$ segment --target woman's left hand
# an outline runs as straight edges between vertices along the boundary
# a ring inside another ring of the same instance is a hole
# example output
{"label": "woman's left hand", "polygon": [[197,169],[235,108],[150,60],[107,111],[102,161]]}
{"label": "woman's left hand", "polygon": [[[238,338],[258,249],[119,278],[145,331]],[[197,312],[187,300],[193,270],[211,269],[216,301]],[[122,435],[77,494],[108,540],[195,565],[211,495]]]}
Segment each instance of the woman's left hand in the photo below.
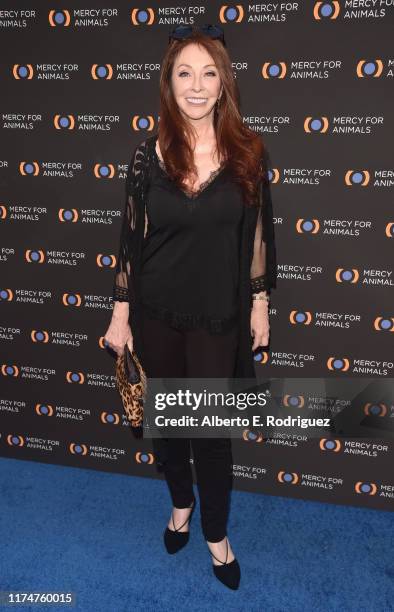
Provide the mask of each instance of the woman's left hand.
{"label": "woman's left hand", "polygon": [[264,300],[256,300],[253,305],[251,312],[250,328],[251,334],[254,340],[252,348],[252,351],[256,350],[259,346],[264,346],[268,345],[270,328],[269,323],[269,304]]}

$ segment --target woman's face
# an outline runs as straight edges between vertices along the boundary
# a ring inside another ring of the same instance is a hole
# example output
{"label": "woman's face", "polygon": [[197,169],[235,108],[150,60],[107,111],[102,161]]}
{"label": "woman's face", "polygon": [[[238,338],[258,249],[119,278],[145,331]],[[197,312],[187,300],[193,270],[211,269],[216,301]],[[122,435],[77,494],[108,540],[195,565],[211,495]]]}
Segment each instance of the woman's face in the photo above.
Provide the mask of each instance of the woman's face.
{"label": "woman's face", "polygon": [[195,43],[191,43],[182,49],[175,61],[172,73],[171,81],[174,96],[181,111],[189,120],[198,120],[213,114],[213,109],[221,91],[221,81],[218,70],[211,55],[207,51],[204,47],[200,46]]}

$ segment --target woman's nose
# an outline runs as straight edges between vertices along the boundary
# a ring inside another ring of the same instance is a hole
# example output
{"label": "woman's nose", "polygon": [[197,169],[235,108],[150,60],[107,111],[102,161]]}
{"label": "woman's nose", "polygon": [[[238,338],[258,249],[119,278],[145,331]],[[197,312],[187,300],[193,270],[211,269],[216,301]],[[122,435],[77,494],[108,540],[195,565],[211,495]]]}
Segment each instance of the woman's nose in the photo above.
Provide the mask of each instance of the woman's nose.
{"label": "woman's nose", "polygon": [[199,75],[195,75],[193,79],[192,86],[193,91],[199,92],[202,88],[201,83],[201,76]]}

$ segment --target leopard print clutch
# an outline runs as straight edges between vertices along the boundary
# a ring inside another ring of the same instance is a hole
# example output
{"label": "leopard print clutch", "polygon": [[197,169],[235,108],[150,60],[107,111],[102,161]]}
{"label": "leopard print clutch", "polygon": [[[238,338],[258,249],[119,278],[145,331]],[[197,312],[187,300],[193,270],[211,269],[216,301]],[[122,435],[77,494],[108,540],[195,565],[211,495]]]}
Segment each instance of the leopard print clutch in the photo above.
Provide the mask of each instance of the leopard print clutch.
{"label": "leopard print clutch", "polygon": [[125,413],[132,427],[138,427],[142,425],[143,421],[143,408],[147,390],[147,377],[135,352],[131,352],[126,344],[123,355],[117,357],[116,366],[116,384],[121,397]]}

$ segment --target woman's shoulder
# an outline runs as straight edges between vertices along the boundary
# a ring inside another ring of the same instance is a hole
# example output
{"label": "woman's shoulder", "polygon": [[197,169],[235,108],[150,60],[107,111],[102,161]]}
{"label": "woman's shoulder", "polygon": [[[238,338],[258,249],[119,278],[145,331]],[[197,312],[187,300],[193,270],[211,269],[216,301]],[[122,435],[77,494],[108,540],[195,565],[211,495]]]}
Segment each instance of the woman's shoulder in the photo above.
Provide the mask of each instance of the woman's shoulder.
{"label": "woman's shoulder", "polygon": [[157,133],[145,138],[141,141],[138,142],[135,146],[133,150],[132,159],[140,158],[141,160],[146,157],[152,150],[152,148],[156,141]]}
{"label": "woman's shoulder", "polygon": [[140,194],[145,182],[146,177],[148,177],[150,173],[149,168],[153,158],[152,153],[156,138],[156,133],[154,135],[147,137],[135,145],[131,157],[127,174],[127,192],[135,195]]}

